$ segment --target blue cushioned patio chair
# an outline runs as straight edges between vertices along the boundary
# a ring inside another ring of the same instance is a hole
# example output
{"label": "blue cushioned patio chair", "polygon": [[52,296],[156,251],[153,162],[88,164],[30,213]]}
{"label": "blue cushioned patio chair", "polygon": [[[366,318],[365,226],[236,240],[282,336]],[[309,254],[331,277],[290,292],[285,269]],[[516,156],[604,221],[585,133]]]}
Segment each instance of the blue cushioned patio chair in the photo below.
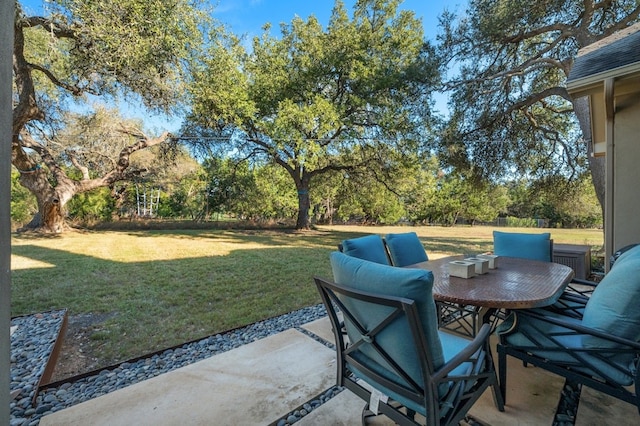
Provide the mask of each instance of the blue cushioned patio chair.
{"label": "blue cushioned patio chair", "polygon": [[392,233],[388,234],[384,237],[384,241],[387,248],[393,266],[402,267],[426,261],[428,261],[428,256],[420,240],[415,232],[409,232],[407,233]]}
{"label": "blue cushioned patio chair", "polygon": [[568,388],[576,389],[578,402],[580,388],[584,385],[635,405],[640,410],[640,310],[637,305],[640,300],[640,249],[624,258],[620,258],[594,290],[591,297],[566,299],[569,295],[562,295],[560,300],[573,307],[569,310],[557,308],[558,302],[549,308],[513,311],[497,330],[499,335],[498,354],[501,393],[505,395],[507,372],[506,356],[511,356],[564,377]]}
{"label": "blue cushioned patio chair", "polygon": [[[550,233],[516,233],[493,231],[494,254],[499,256],[514,257],[548,262],[552,261],[553,242],[550,238]],[[439,303],[441,327],[463,335],[473,336],[480,321],[479,308],[475,306],[446,303]],[[504,311],[498,311],[493,317],[492,323],[495,328],[498,320],[505,317]]]}
{"label": "blue cushioned patio chair", "polygon": [[514,233],[497,231],[493,231],[494,254],[500,256],[515,257],[548,262],[552,262],[553,243],[550,237],[550,233]]}
{"label": "blue cushioned patio chair", "polygon": [[366,236],[344,240],[338,246],[339,250],[347,255],[358,258],[382,264],[389,265],[390,261],[384,242],[381,236],[377,235],[368,235]]}
{"label": "blue cushioned patio chair", "polygon": [[[440,332],[437,327],[436,309],[432,294],[433,276],[430,271],[395,267],[375,263],[335,252],[330,255],[335,283],[316,277],[315,281],[332,324],[337,350],[337,385],[345,387],[364,400],[363,423],[368,415],[384,414],[399,425],[456,425],[467,416],[467,412],[487,388],[491,386],[498,410],[504,410],[489,347],[489,327],[485,325],[474,340]],[[342,332],[338,312],[342,313],[347,332],[347,337]]]}
{"label": "blue cushioned patio chair", "polygon": [[[493,231],[494,254],[500,256],[513,257],[533,260],[547,262],[551,262],[553,258],[553,241],[550,237],[550,233],[520,233]],[[505,313],[499,310],[494,318],[504,318]]]}

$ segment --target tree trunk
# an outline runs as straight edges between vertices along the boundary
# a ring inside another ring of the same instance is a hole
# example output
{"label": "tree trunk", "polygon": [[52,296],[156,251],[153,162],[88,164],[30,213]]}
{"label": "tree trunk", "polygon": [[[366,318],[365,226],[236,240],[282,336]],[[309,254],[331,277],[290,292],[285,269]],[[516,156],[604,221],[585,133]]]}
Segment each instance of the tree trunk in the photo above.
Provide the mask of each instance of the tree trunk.
{"label": "tree trunk", "polygon": [[49,175],[47,171],[24,154],[22,150],[15,151],[13,163],[20,172],[20,184],[29,190],[36,198],[38,207],[38,211],[27,225],[18,231],[33,230],[40,230],[52,233],[61,233],[67,228],[66,223],[65,205],[73,196],[77,192],[77,188],[71,181],[65,182],[58,182],[58,186],[54,188],[49,181]]}
{"label": "tree trunk", "polygon": [[310,217],[309,219],[310,201],[308,188],[308,184],[304,185],[304,183],[298,190],[298,203],[299,201],[298,214],[296,228],[302,230],[310,229]]}
{"label": "tree trunk", "polygon": [[[69,178],[47,147],[32,139],[29,134],[25,132],[19,136],[14,136],[12,154],[12,164],[17,168],[21,175],[20,184],[29,190],[36,197],[39,211],[28,225],[21,229],[41,229],[48,232],[61,233],[66,229],[66,220],[65,207],[67,202],[77,194],[103,187],[113,186],[115,182],[127,179],[126,171],[130,164],[129,160],[132,153],[160,144],[169,138],[170,134],[166,132],[156,138],[149,138],[140,131],[123,127],[120,131],[137,138],[136,142],[123,148],[120,152],[115,167],[100,177],[90,179],[88,172],[82,174],[87,176],[80,180],[76,180]],[[38,153],[42,163],[38,163],[22,148],[20,137],[27,147]],[[84,168],[77,162],[72,161],[78,169]]]}
{"label": "tree trunk", "polygon": [[54,196],[43,201],[38,201],[39,210],[28,224],[18,230],[19,232],[29,230],[40,230],[52,233],[62,233],[67,227],[65,218],[64,207],[60,199]]}
{"label": "tree trunk", "polygon": [[43,209],[42,224],[45,231],[56,233],[60,233],[65,229],[66,225],[65,220],[64,207],[59,199],[54,197],[44,203]]}

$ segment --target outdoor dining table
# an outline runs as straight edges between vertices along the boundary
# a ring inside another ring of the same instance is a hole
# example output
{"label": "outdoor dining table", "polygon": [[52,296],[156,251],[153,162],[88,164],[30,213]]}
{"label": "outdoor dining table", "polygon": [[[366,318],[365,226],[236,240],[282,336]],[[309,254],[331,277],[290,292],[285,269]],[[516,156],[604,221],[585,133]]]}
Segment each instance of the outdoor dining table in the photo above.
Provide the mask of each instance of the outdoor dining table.
{"label": "outdoor dining table", "polygon": [[431,260],[407,266],[411,268],[418,268],[432,271],[434,276],[433,295],[436,301],[475,306],[480,309],[483,323],[489,322],[491,316],[496,310],[503,309],[509,310],[541,307],[553,304],[560,296],[574,275],[574,271],[568,266],[551,262],[546,262],[510,257],[498,257],[497,268],[489,269],[487,273],[467,278],[454,277],[449,275],[449,265],[451,261],[461,260],[466,257],[461,255]]}
{"label": "outdoor dining table", "polygon": [[[573,269],[565,265],[549,262],[544,262],[512,257],[498,257],[497,268],[489,269],[487,273],[467,278],[454,277],[449,274],[449,262],[463,259],[469,256],[454,256],[422,262],[407,267],[431,270],[434,276],[433,295],[436,301],[453,303],[463,306],[473,305],[482,321],[475,326],[479,327],[484,323],[490,323],[493,316],[499,309],[510,310],[543,307],[553,304],[560,296],[574,275]],[[558,424],[555,420],[562,419],[565,412],[577,412],[577,399],[572,383],[566,382],[560,395],[553,424]]]}

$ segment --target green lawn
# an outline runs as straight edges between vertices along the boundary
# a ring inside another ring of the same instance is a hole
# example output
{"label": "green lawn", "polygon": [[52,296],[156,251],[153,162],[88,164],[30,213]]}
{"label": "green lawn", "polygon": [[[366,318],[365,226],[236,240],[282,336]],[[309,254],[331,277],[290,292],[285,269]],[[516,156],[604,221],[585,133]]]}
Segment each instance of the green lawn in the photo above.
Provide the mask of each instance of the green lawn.
{"label": "green lawn", "polygon": [[[12,242],[12,316],[68,308],[70,315],[87,314],[107,314],[108,320],[92,331],[92,353],[99,353],[104,365],[127,359],[315,304],[321,302],[311,279],[315,275],[331,277],[328,255],[342,239],[373,233],[417,231],[431,256],[491,251],[493,227],[388,227],[322,226],[315,231],[300,233],[291,231],[261,230],[94,231],[70,232],[60,236],[38,237],[31,235],[14,235]],[[601,230],[550,230],[555,243],[589,244],[596,249],[601,249],[603,236]],[[536,233],[542,230],[519,230]]]}

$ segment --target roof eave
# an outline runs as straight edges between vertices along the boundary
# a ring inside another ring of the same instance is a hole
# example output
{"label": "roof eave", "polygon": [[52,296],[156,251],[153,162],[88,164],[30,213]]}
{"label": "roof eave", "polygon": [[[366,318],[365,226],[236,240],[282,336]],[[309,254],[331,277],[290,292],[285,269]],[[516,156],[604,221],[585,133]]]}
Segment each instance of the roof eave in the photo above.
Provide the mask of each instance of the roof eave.
{"label": "roof eave", "polygon": [[623,66],[573,80],[567,80],[567,91],[573,96],[579,93],[590,92],[602,86],[602,83],[609,78],[613,78],[626,77],[640,72],[640,62],[635,62]]}

